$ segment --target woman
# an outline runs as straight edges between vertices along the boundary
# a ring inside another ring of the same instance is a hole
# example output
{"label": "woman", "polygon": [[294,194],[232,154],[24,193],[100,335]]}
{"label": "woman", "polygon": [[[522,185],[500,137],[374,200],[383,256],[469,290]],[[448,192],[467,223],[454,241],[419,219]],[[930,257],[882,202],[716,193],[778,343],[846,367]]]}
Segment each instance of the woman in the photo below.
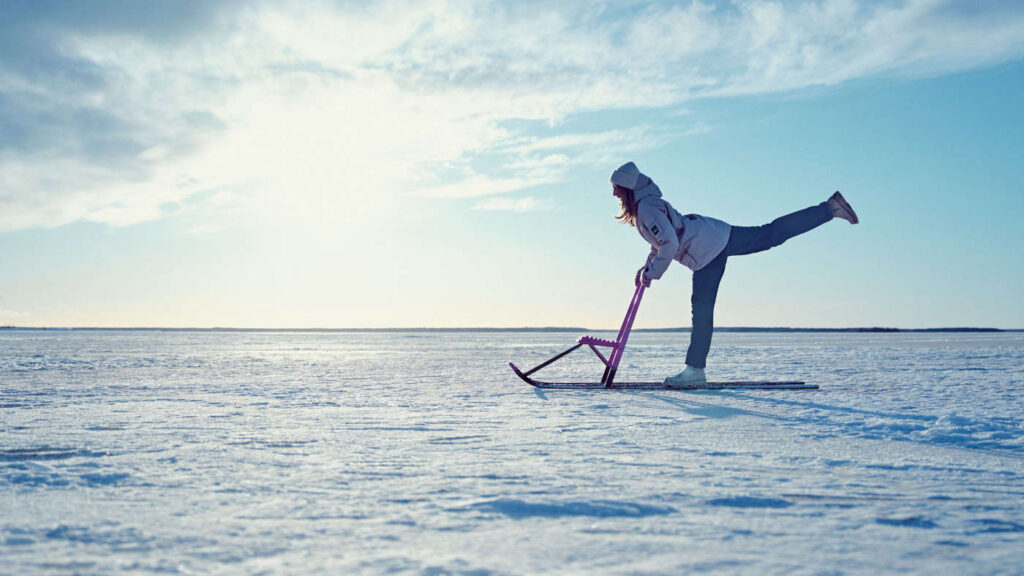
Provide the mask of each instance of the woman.
{"label": "woman", "polygon": [[720,220],[694,214],[681,215],[662,197],[660,190],[652,180],[640,172],[633,162],[627,162],[612,173],[613,194],[621,201],[621,212],[616,218],[635,227],[652,248],[645,265],[637,273],[635,281],[649,287],[651,279],[659,279],[674,259],[693,270],[692,309],[692,331],[684,371],[665,379],[665,384],[673,386],[706,386],[705,367],[713,333],[713,312],[719,286],[729,257],[759,252],[777,246],[834,218],[841,218],[855,225],[859,221],[854,211],[838,191],[826,201],[782,217],[760,227],[732,226]]}

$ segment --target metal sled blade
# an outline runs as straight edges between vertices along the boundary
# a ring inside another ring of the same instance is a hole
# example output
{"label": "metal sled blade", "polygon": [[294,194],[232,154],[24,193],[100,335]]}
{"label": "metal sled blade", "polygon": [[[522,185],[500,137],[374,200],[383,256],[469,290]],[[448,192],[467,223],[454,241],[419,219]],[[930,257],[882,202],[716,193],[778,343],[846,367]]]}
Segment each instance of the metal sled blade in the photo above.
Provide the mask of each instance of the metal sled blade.
{"label": "metal sled blade", "polygon": [[680,387],[667,386],[661,382],[624,382],[616,383],[606,386],[598,382],[542,382],[529,377],[510,362],[510,366],[519,377],[532,386],[542,389],[599,389],[622,390],[732,390],[740,389],[745,390],[814,390],[819,389],[818,385],[797,381],[741,381],[709,382],[707,387],[686,386]]}

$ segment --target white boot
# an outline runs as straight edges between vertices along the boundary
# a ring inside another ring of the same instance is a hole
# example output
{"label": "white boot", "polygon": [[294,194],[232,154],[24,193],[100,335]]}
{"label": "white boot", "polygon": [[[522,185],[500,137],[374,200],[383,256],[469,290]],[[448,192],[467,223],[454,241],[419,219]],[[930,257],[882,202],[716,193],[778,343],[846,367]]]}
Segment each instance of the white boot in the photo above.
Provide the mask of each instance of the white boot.
{"label": "white boot", "polygon": [[704,369],[687,365],[685,369],[680,373],[674,376],[667,377],[664,381],[665,385],[671,387],[684,387],[707,388],[707,382]]}
{"label": "white boot", "polygon": [[844,219],[853,224],[857,224],[859,220],[856,214],[840,192],[836,191],[827,201],[834,217]]}

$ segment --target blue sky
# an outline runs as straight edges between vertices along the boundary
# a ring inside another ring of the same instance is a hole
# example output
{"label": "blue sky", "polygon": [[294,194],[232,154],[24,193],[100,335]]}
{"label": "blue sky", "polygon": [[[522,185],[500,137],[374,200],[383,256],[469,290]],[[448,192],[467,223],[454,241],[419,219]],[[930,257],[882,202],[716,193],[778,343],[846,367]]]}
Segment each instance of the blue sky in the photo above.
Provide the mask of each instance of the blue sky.
{"label": "blue sky", "polygon": [[[325,327],[618,325],[648,248],[635,231],[617,223],[607,176],[626,159],[636,161],[680,211],[714,216],[739,225],[756,225],[843,191],[863,219],[859,226],[833,222],[770,252],[731,260],[719,296],[716,324],[736,326],[1024,326],[1024,226],[1024,167],[1024,4],[999,2],[837,0],[794,2],[523,2],[229,3],[207,2],[5,2],[0,8],[0,325],[67,326]],[[637,322],[640,327],[688,326],[690,272],[675,264],[646,296]]]}

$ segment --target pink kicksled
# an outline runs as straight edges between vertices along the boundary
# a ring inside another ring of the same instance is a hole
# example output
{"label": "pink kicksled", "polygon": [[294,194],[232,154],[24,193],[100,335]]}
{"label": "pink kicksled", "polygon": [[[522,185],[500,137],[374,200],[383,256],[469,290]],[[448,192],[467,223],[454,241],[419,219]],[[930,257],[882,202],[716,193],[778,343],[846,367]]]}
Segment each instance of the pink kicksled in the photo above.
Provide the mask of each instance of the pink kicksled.
{"label": "pink kicksled", "polygon": [[[642,283],[638,283],[625,317],[615,341],[611,341],[591,336],[582,336],[578,339],[577,344],[543,363],[525,372],[520,371],[511,361],[509,365],[518,376],[533,386],[544,388],[550,388],[569,387],[573,388],[586,387],[598,387],[611,388],[635,318],[645,287]],[[579,383],[544,383],[529,378],[530,375],[558,360],[584,345],[588,345],[606,366],[604,373],[598,385]],[[597,347],[611,348],[608,358],[601,354]]]}
{"label": "pink kicksled", "polygon": [[[685,390],[734,388],[751,389],[777,389],[810,390],[817,389],[818,385],[795,381],[774,382],[752,381],[709,382],[705,386],[668,386],[661,382],[614,383],[614,379],[634,322],[645,287],[641,282],[637,286],[616,339],[612,341],[591,336],[581,336],[575,345],[544,362],[524,372],[510,362],[510,366],[516,375],[532,386],[545,389],[662,389]],[[529,377],[534,373],[571,353],[584,345],[588,345],[606,366],[600,382],[542,382]],[[607,359],[597,347],[611,348]]]}

